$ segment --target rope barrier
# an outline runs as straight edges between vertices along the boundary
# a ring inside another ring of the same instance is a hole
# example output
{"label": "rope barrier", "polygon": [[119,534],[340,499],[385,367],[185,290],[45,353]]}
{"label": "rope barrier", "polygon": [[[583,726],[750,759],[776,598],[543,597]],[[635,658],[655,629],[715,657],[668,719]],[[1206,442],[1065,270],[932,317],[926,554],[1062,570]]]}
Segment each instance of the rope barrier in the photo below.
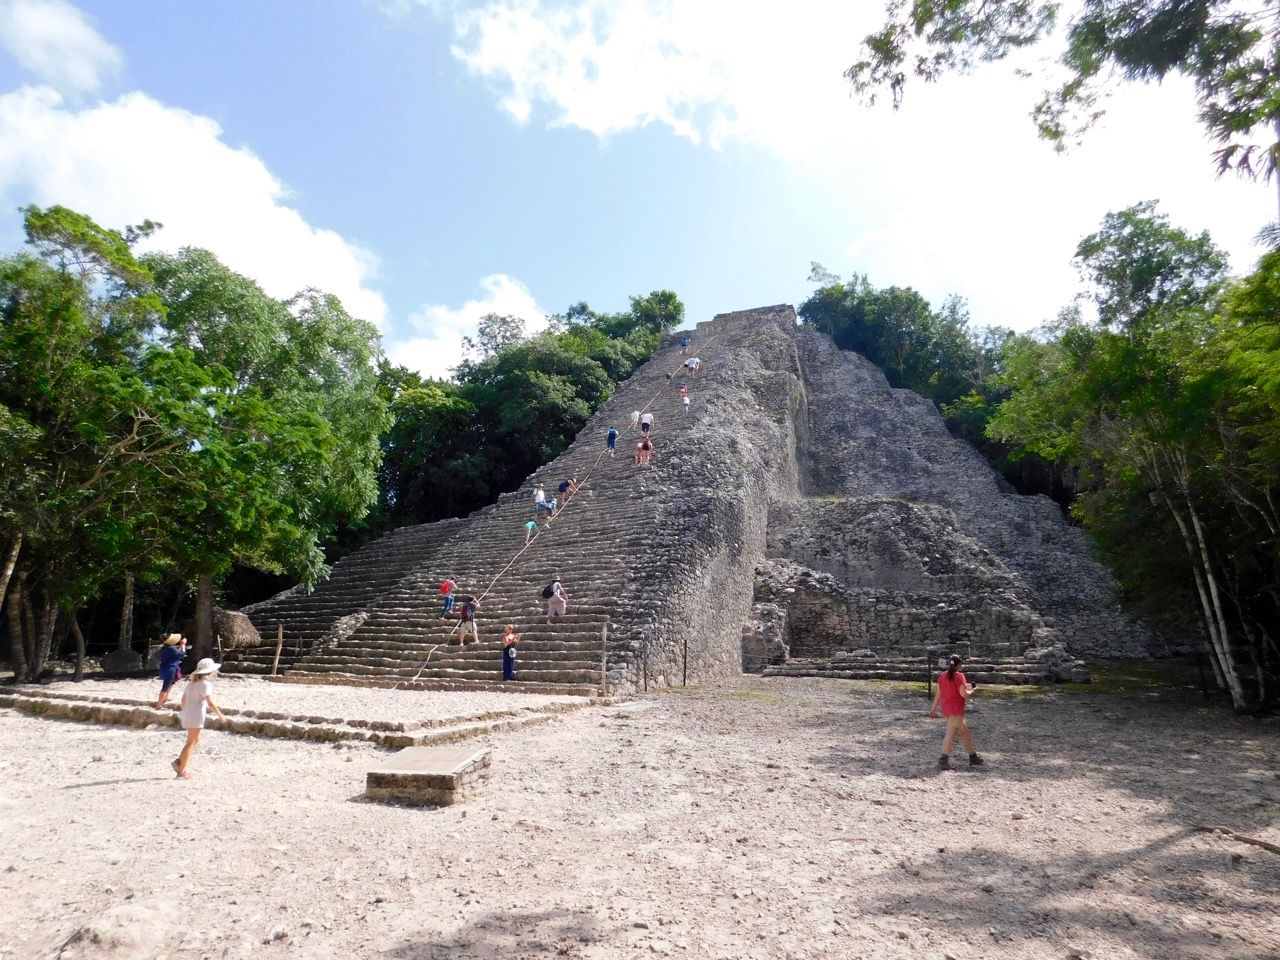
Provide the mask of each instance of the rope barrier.
{"label": "rope barrier", "polygon": [[[558,506],[554,514],[548,518],[546,526],[537,530],[505,565],[490,581],[488,585],[476,600],[477,604],[486,598],[500,579],[556,520],[566,511],[579,492],[583,490],[588,481],[608,452],[607,448],[599,453],[588,469],[582,481],[570,491],[563,504]],[[462,620],[453,626],[444,640],[432,646],[411,681],[400,681],[393,685],[392,689],[398,689],[403,684],[417,682],[436,651],[442,646],[450,644],[455,633],[460,629]],[[642,413],[647,411],[669,387],[669,383],[660,387],[641,409]],[[715,334],[702,344],[703,348],[720,338],[724,334]],[[668,377],[672,377],[686,364],[683,360]]]}

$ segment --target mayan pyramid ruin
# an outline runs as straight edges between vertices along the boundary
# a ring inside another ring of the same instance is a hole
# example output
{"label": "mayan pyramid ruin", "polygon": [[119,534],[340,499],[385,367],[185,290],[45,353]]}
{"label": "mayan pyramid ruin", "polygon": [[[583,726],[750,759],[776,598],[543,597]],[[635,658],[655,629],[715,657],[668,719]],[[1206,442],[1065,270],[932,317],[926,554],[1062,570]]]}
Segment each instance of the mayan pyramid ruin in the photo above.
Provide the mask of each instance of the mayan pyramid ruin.
{"label": "mayan pyramid ruin", "polygon": [[[1111,575],[1091,557],[1086,538],[1047,497],[1017,495],[971,446],[950,436],[932,403],[909,391],[891,388],[876,366],[798,323],[792,306],[781,305],[720,315],[697,325],[692,352],[703,361],[697,376],[686,377],[677,333],[591,418],[569,449],[494,504],[467,517],[395,530],[343,560],[313,593],[291,590],[246,610],[268,643],[231,655],[235,670],[269,671],[278,627],[285,635],[281,664],[286,681],[589,692],[622,692],[750,671],[863,678],[921,676],[928,656],[963,651],[971,680],[1013,682],[1086,678],[1085,659],[1149,654],[1149,633],[1115,607]],[[482,594],[479,644],[453,645],[457,621],[441,618],[439,584],[448,575],[459,577],[465,593]],[[525,549],[523,536],[536,481],[550,490],[572,475],[583,487]],[[655,414],[653,463],[645,468],[632,461],[634,409]],[[523,633],[518,681],[502,684],[500,632],[507,622]],[[567,617],[546,625],[542,587],[557,577],[571,596]],[[611,425],[623,434],[616,459],[603,454]],[[686,415],[674,385],[688,381],[692,403]]]}

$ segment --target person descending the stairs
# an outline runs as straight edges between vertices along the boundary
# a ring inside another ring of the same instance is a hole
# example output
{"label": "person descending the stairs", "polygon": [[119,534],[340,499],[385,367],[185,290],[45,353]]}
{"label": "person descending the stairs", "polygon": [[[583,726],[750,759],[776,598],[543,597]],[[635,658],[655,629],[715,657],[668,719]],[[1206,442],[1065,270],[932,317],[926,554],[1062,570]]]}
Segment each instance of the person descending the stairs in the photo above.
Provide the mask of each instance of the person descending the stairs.
{"label": "person descending the stairs", "polygon": [[478,641],[478,627],[476,612],[480,602],[473,596],[468,596],[463,598],[460,614],[459,643],[466,645],[469,632],[473,641]]}
{"label": "person descending the stairs", "polygon": [[509,681],[516,679],[517,646],[521,640],[521,636],[515,632],[513,624],[507,624],[502,638],[503,658],[503,680]]}
{"label": "person descending the stairs", "polygon": [[963,659],[957,655],[951,655],[948,669],[939,675],[937,682],[937,691],[929,713],[930,720],[934,718],[940,705],[947,724],[942,751],[938,764],[940,770],[951,770],[949,755],[958,734],[969,756],[970,766],[981,766],[985,762],[975,751],[972,735],[965,721],[965,710],[968,699],[973,695],[976,686],[967,682],[963,673],[958,671]]}
{"label": "person descending the stairs", "polygon": [[533,495],[533,503],[536,514],[546,501],[545,491],[540,483],[535,485],[535,489]]}
{"label": "person descending the stairs", "polygon": [[682,397],[682,406],[685,413],[688,414],[690,410],[690,399],[687,394]]}
{"label": "person descending the stairs", "polygon": [[619,434],[616,428],[610,427],[607,436],[607,449],[611,458],[615,456],[616,452],[616,446]]}
{"label": "person descending the stairs", "polygon": [[537,528],[537,524],[536,519],[528,521],[523,525],[526,532],[525,539],[526,546],[530,541]]}
{"label": "person descending the stairs", "polygon": [[691,344],[691,340],[688,336],[684,336],[681,341],[681,354],[686,355]]}
{"label": "person descending the stairs", "polygon": [[651,431],[654,421],[654,415],[646,411],[640,419],[642,433],[647,434]]}
{"label": "person descending the stairs", "polygon": [[632,412],[631,417],[631,428],[634,429],[639,425],[641,418],[641,412],[637,410]]}
{"label": "person descending the stairs", "polygon": [[454,606],[455,598],[454,593],[458,587],[456,579],[450,576],[443,581],[439,588],[443,599],[443,607],[440,616],[442,618],[447,617],[451,612]]}
{"label": "person descending the stairs", "polygon": [[551,624],[554,619],[564,616],[567,611],[568,594],[564,590],[559,579],[556,578],[542,590],[542,594],[546,602],[547,623]]}

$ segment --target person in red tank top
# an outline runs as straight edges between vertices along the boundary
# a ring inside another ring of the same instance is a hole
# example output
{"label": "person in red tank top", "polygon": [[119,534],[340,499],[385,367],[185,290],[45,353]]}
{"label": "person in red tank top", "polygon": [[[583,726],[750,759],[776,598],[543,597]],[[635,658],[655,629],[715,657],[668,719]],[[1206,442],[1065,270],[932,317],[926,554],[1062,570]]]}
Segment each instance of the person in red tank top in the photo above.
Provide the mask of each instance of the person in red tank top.
{"label": "person in red tank top", "polygon": [[968,754],[971,767],[984,765],[983,759],[975,752],[972,735],[964,716],[967,701],[976,689],[959,670],[963,660],[957,655],[952,655],[947,670],[939,675],[937,682],[937,692],[929,713],[931,719],[935,717],[939,708],[947,721],[947,728],[938,765],[941,770],[951,770],[949,756],[957,734]]}

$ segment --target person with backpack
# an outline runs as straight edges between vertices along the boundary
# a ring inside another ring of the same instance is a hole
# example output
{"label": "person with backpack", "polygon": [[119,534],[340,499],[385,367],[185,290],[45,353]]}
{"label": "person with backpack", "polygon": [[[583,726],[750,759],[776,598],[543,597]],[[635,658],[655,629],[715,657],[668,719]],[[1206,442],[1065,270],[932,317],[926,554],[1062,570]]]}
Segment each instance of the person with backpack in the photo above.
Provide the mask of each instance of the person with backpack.
{"label": "person with backpack", "polygon": [[567,602],[569,598],[557,577],[543,589],[542,595],[546,602],[547,625],[567,613]]}
{"label": "person with backpack", "polygon": [[451,612],[454,605],[454,592],[458,585],[456,579],[447,576],[440,586],[440,592],[443,598],[443,607],[440,617],[445,619]]}
{"label": "person with backpack", "polygon": [[478,641],[478,625],[476,615],[479,602],[474,596],[466,596],[463,600],[459,616],[460,621],[459,634],[459,643],[464,645],[468,642],[467,637],[469,632],[473,641]]}
{"label": "person with backpack", "polygon": [[958,734],[968,754],[970,766],[983,766],[985,761],[975,752],[972,735],[965,721],[965,709],[976,688],[974,684],[969,683],[959,669],[963,662],[960,656],[952,654],[947,670],[940,674],[937,681],[937,692],[929,713],[930,720],[934,718],[940,705],[948,724],[938,765],[940,770],[951,770],[949,755]]}
{"label": "person with backpack", "polygon": [[521,640],[521,636],[515,632],[513,624],[507,624],[502,638],[503,658],[503,681],[510,681],[516,679],[517,646]]}
{"label": "person with backpack", "polygon": [[616,428],[610,426],[607,436],[607,449],[610,457],[613,458],[616,453],[616,446],[619,434]]}

